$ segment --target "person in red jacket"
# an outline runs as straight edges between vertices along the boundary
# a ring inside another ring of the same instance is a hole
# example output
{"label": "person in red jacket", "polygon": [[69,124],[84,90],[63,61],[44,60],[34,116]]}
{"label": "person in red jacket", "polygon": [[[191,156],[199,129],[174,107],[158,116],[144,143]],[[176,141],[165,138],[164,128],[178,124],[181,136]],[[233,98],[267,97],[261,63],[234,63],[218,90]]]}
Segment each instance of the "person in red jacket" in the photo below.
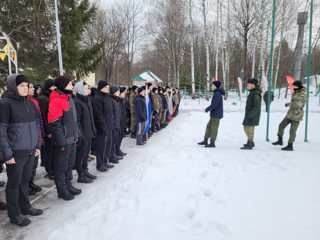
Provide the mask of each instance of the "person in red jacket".
{"label": "person in red jacket", "polygon": [[78,140],[78,132],[76,107],[72,96],[73,84],[71,80],[63,75],[55,79],[55,86],[58,88],[50,94],[48,117],[48,122],[49,130],[52,136],[54,167],[54,178],[58,194],[58,198],[61,198],[66,201],[74,199],[74,196],[80,194],[81,190],[72,186],[71,182],[73,177],[72,172],[75,163],[76,153],[76,144]]}

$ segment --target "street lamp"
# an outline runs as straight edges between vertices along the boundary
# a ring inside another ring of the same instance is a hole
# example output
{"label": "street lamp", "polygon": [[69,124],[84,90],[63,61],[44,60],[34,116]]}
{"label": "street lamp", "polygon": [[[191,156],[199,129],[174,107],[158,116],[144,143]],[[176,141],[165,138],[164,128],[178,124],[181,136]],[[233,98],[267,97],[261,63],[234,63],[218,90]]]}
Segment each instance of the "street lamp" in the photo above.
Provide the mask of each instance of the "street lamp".
{"label": "street lamp", "polygon": [[61,42],[61,36],[60,27],[58,11],[58,0],[54,0],[55,2],[55,9],[56,27],[56,31],[57,45],[58,53],[59,67],[59,71],[60,75],[62,75],[64,74],[63,65],[62,51]]}

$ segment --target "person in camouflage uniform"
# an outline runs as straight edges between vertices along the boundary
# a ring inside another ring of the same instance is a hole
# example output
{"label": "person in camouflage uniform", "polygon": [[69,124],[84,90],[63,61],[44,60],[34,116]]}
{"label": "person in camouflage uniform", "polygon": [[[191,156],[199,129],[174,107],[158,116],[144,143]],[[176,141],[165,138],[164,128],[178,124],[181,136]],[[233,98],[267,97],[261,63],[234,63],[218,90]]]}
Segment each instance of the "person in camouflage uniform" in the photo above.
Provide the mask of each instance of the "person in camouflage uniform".
{"label": "person in camouflage uniform", "polygon": [[255,147],[254,138],[255,127],[259,125],[261,113],[261,102],[262,100],[261,91],[258,86],[258,80],[254,79],[249,79],[247,83],[247,87],[250,93],[249,94],[247,98],[245,113],[245,117],[243,123],[245,133],[248,139],[248,142],[240,149],[245,150],[251,150]]}
{"label": "person in camouflage uniform", "polygon": [[131,89],[129,96],[129,100],[130,114],[130,128],[131,136],[132,138],[136,138],[136,114],[135,99],[137,95],[137,86],[133,86]]}
{"label": "person in camouflage uniform", "polygon": [[295,81],[293,85],[294,87],[294,92],[292,96],[291,103],[285,105],[290,108],[289,109],[287,114],[281,123],[280,123],[278,131],[278,141],[274,142],[273,145],[278,145],[282,146],[283,144],[283,137],[285,130],[288,125],[291,125],[290,130],[290,135],[288,143],[289,144],[285,147],[281,149],[284,151],[293,151],[293,144],[295,141],[296,137],[296,133],[300,123],[303,119],[304,115],[304,108],[306,101],[306,96],[305,89],[301,81]]}
{"label": "person in camouflage uniform", "polygon": [[160,113],[161,109],[160,102],[158,96],[158,88],[154,87],[151,92],[151,97],[153,105],[153,112],[152,131],[155,132],[159,130],[160,130]]}

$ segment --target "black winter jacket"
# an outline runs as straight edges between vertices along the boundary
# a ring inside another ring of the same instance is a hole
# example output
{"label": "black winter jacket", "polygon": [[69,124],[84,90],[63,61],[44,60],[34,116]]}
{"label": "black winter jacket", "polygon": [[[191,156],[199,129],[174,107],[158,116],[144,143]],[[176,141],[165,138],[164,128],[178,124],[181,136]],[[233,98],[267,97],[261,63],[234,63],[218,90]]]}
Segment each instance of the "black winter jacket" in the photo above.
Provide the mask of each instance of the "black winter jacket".
{"label": "black winter jacket", "polygon": [[25,97],[18,96],[16,88],[16,79],[17,75],[10,75],[7,80],[7,87],[8,91],[0,101],[0,150],[2,153],[3,157],[2,161],[7,161],[16,156],[24,156],[34,154],[35,150],[40,147],[40,137],[39,133],[40,127],[37,118],[37,114],[35,106]]}
{"label": "black winter jacket", "polygon": [[113,114],[113,129],[121,129],[122,110],[122,99],[120,97],[112,96]]}
{"label": "black winter jacket", "polygon": [[89,97],[78,94],[75,98],[76,109],[77,111],[77,116],[79,131],[79,137],[91,142],[91,140],[95,137],[96,133],[96,130],[94,122],[93,111],[91,100]]}
{"label": "black winter jacket", "polygon": [[110,134],[112,130],[113,122],[113,110],[112,99],[110,95],[99,92],[93,97],[93,111],[95,124],[97,131],[97,133],[102,134]]}
{"label": "black winter jacket", "polygon": [[146,121],[147,120],[147,116],[146,103],[145,97],[138,95],[135,100],[136,114],[136,119],[137,123],[141,123]]}

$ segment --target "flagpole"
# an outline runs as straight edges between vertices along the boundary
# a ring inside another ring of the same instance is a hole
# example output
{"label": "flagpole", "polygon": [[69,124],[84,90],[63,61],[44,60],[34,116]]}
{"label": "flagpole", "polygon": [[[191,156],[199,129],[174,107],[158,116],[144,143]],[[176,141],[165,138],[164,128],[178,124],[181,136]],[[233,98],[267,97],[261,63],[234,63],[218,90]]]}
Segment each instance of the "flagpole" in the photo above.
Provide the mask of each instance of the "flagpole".
{"label": "flagpole", "polygon": [[269,137],[270,123],[270,114],[271,92],[272,88],[273,70],[273,56],[275,37],[275,28],[276,8],[276,0],[273,0],[272,15],[272,32],[271,43],[269,60],[268,79],[268,93],[267,112],[267,124],[266,139],[268,142],[270,141]]}
{"label": "flagpole", "polygon": [[61,42],[61,36],[60,27],[58,11],[58,4],[57,0],[53,0],[55,1],[55,8],[56,30],[57,45],[58,53],[59,67],[59,71],[60,75],[62,75],[64,74],[63,65],[62,51]]}
{"label": "flagpole", "polygon": [[311,71],[312,63],[312,35],[313,17],[313,13],[314,1],[312,0],[310,2],[310,9],[309,32],[309,45],[308,49],[307,68],[307,94],[306,109],[305,128],[305,142],[308,142],[308,134],[309,116],[309,108],[310,90],[310,78],[312,70]]}

